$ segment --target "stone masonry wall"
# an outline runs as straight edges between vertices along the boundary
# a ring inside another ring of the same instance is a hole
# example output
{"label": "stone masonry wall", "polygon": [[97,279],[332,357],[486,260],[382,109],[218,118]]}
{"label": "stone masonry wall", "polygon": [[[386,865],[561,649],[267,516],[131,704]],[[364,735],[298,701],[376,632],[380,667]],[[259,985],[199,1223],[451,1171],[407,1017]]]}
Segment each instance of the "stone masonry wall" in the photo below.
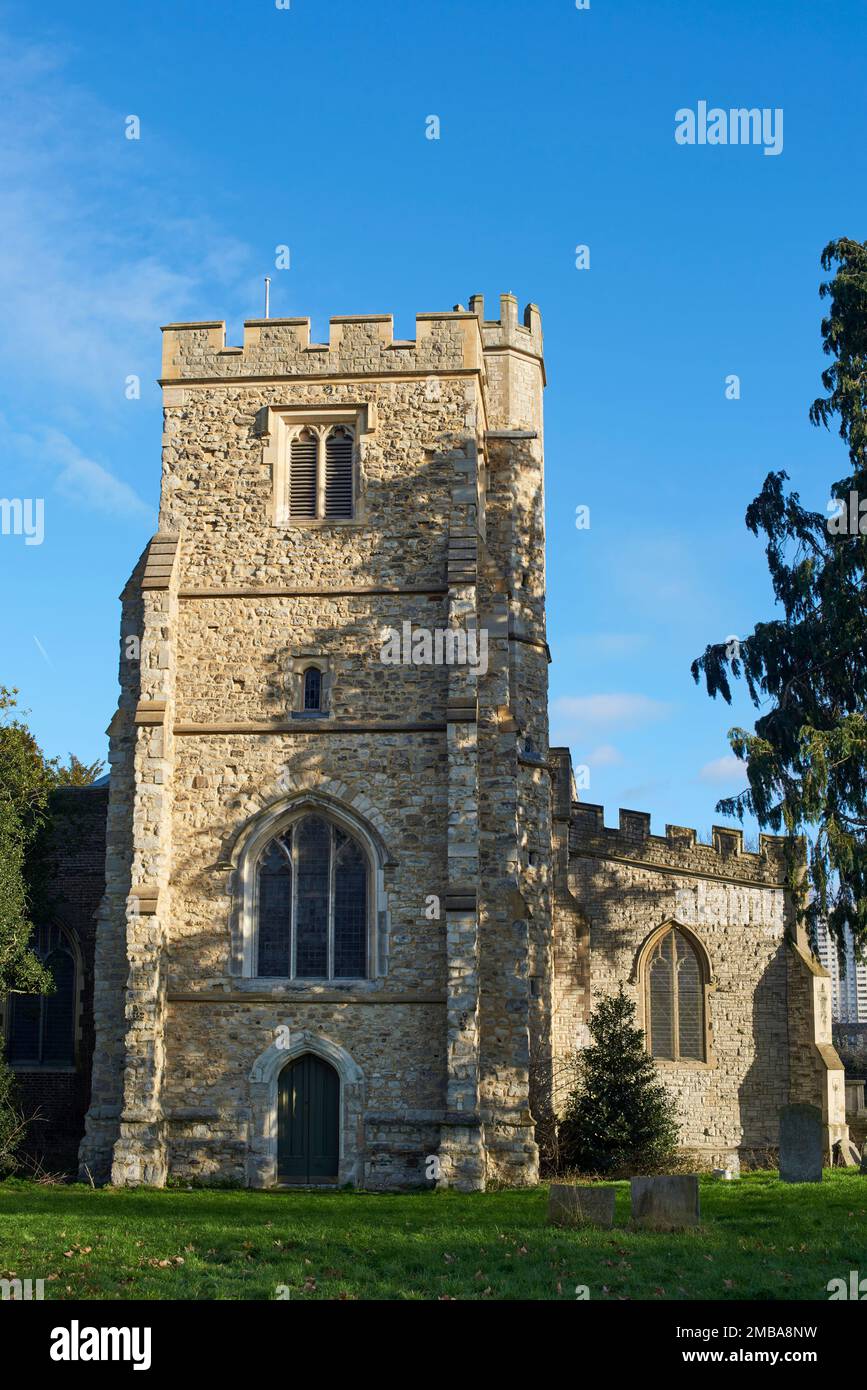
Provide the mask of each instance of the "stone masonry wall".
{"label": "stone masonry wall", "polygon": [[679,1104],[682,1146],[709,1165],[737,1160],[737,1155],[774,1148],[778,1138],[778,1109],[789,1100],[789,1028],[787,1012],[788,904],[782,881],[780,845],[764,836],[761,855],[741,853],[739,833],[716,829],[714,846],[697,845],[693,831],[670,826],[665,837],[649,835],[649,817],[621,811],[619,830],[603,828],[601,807],[577,804],[573,807],[568,887],[589,920],[592,1003],[622,982],[637,1003],[639,1024],[643,1022],[644,1000],[637,973],[638,956],[650,933],[669,920],[690,928],[709,956],[712,983],[708,994],[709,1050],[707,1062],[657,1062],[659,1076]]}

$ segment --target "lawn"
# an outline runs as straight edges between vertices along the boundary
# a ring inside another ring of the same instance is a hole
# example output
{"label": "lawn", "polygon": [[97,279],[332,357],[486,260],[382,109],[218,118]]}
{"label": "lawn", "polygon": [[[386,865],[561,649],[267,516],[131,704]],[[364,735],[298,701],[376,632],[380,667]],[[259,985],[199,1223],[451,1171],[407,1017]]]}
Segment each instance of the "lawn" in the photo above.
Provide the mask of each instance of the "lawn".
{"label": "lawn", "polygon": [[867,1275],[867,1179],[854,1170],[833,1170],[820,1185],[784,1185],[771,1172],[754,1173],[730,1184],[702,1179],[702,1227],[670,1236],[629,1230],[629,1184],[618,1182],[615,1230],[562,1231],[547,1225],[545,1188],[466,1195],[449,1192],[395,1194],[194,1190],[93,1190],[85,1186],[42,1186],[14,1179],[0,1184],[0,1278],[45,1279],[45,1299],[274,1299],[283,1285],[292,1299],[576,1299],[576,1285],[588,1285],[590,1299],[827,1299],[826,1283],[861,1267]]}

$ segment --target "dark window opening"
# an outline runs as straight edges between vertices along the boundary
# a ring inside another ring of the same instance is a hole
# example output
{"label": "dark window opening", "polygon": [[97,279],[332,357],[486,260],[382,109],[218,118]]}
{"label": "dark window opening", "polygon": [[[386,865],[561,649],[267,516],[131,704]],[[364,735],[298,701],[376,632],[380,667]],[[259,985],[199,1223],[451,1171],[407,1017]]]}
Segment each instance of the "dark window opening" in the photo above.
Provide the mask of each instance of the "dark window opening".
{"label": "dark window opening", "polygon": [[317,711],[321,709],[321,698],[322,678],[321,671],[315,667],[309,667],[304,674],[303,707],[305,711]]}
{"label": "dark window opening", "polygon": [[6,1054],[10,1063],[20,1068],[30,1065],[35,1067],[70,1066],[75,1065],[75,1039],[77,974],[75,955],[66,935],[60,927],[39,928],[34,944],[34,951],[52,975],[56,987],[54,993],[43,995],[10,994],[9,999],[9,1018],[6,1043]]}

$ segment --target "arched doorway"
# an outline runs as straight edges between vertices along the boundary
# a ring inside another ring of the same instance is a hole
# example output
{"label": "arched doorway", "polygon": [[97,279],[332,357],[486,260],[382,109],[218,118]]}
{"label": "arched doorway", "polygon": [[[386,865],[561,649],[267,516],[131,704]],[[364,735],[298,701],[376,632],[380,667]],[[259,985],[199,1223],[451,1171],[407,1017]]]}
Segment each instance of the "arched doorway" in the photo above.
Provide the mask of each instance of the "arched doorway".
{"label": "arched doorway", "polygon": [[278,1099],[278,1135],[277,1172],[278,1182],[301,1185],[336,1182],[338,1177],[340,1080],[334,1068],[315,1054],[304,1053],[285,1066],[279,1076]]}

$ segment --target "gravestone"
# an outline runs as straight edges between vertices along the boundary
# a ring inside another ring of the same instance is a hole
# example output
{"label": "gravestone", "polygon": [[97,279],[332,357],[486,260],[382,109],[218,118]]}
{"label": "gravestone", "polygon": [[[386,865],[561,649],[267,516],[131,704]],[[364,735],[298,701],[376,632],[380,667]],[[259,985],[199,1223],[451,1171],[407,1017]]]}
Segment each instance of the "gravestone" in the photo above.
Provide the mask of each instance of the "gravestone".
{"label": "gravestone", "polygon": [[569,1184],[552,1184],[549,1192],[548,1221],[554,1224],[571,1226],[592,1225],[608,1228],[613,1226],[615,1198],[615,1189],[598,1186],[580,1186]]}
{"label": "gravestone", "polygon": [[806,1104],[790,1104],[780,1108],[780,1180],[787,1182],[820,1182],[822,1178],[823,1155],[824,1147],[822,1113],[818,1107]]}
{"label": "gravestone", "polygon": [[833,1145],[833,1161],[835,1166],[852,1167],[859,1167],[861,1159],[860,1152],[856,1144],[849,1138],[842,1138]]}
{"label": "gravestone", "polygon": [[867,1175],[867,1143],[865,1143],[862,1151],[860,1167],[860,1172],[865,1175]]}
{"label": "gravestone", "polygon": [[640,1226],[660,1230],[672,1230],[697,1225],[700,1220],[700,1205],[698,1177],[694,1175],[670,1175],[666,1176],[638,1177],[631,1179],[632,1222]]}

